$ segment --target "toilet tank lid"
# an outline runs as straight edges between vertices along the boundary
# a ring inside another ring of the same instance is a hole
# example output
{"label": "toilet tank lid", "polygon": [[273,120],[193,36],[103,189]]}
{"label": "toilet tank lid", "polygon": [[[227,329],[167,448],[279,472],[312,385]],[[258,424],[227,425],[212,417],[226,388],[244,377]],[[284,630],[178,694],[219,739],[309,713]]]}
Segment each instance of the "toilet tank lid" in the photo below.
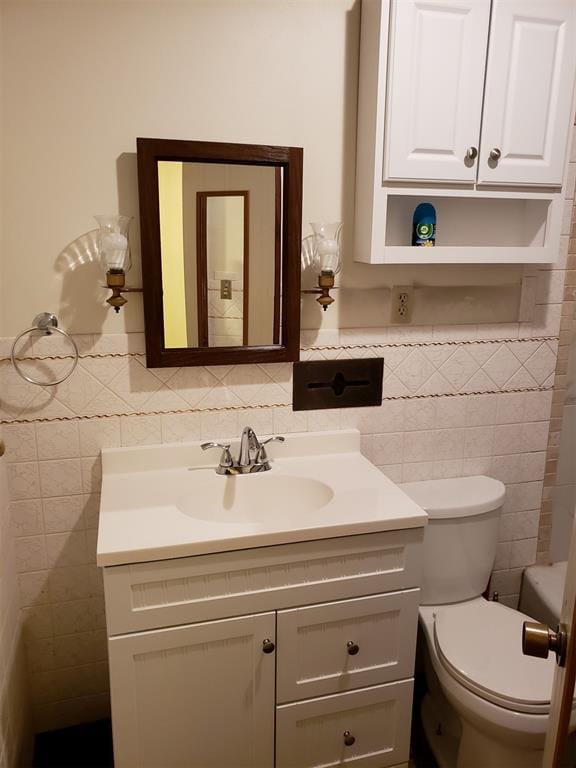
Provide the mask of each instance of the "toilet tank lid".
{"label": "toilet tank lid", "polygon": [[436,519],[473,516],[495,510],[502,506],[505,494],[505,486],[501,481],[484,476],[466,477],[412,482],[401,484],[400,488],[414,501],[428,513],[429,517]]}

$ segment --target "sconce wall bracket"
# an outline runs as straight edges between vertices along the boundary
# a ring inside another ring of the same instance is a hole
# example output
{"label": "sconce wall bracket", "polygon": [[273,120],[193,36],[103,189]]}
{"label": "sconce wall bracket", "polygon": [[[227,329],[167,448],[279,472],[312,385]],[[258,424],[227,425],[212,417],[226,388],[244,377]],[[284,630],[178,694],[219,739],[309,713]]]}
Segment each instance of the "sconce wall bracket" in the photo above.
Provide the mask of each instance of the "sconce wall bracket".
{"label": "sconce wall bracket", "polygon": [[317,301],[320,304],[324,311],[335,301],[330,295],[330,291],[334,286],[335,279],[333,273],[328,271],[322,271],[318,278],[318,289],[312,289],[302,290],[301,292],[305,294],[319,294]]}
{"label": "sconce wall bracket", "polygon": [[123,306],[127,303],[127,299],[121,294],[129,292],[142,292],[143,288],[133,288],[125,286],[125,272],[121,270],[110,269],[106,274],[106,287],[112,290],[112,295],[107,299],[107,303],[114,308],[114,312],[118,313]]}

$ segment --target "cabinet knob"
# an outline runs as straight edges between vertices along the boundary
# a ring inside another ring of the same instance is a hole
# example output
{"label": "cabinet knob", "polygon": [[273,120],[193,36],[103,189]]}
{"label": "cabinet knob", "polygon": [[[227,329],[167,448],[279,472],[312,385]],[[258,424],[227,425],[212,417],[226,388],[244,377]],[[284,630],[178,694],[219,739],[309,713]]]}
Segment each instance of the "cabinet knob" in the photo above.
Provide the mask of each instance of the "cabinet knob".
{"label": "cabinet knob", "polygon": [[346,730],[343,735],[344,739],[344,744],[347,746],[352,746],[355,742],[355,738],[351,733],[350,731]]}
{"label": "cabinet knob", "polygon": [[466,154],[466,159],[470,160],[474,160],[477,156],[478,155],[478,151],[477,147],[473,146],[471,146],[467,149]]}
{"label": "cabinet knob", "polygon": [[347,651],[349,655],[356,655],[359,651],[359,645],[352,641],[348,641],[347,644]]}
{"label": "cabinet knob", "polygon": [[489,158],[494,161],[496,162],[500,159],[501,155],[501,150],[497,148],[493,148],[489,153]]}
{"label": "cabinet knob", "polygon": [[275,644],[269,639],[265,639],[262,644],[262,649],[264,653],[268,654],[274,652],[275,648]]}

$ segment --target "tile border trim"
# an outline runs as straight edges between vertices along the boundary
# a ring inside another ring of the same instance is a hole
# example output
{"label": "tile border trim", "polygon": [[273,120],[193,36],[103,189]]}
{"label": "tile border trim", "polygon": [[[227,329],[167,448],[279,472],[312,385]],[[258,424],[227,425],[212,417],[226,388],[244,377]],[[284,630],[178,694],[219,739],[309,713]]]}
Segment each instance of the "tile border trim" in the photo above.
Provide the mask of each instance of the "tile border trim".
{"label": "tile border trim", "polygon": [[[0,425],[15,425],[39,423],[81,421],[125,417],[140,417],[196,413],[227,412],[284,408],[292,408],[292,402],[272,404],[245,404],[237,406],[230,406],[199,408],[176,409],[161,411],[149,411],[103,414],[79,415],[52,417],[42,417],[26,419],[0,419]],[[544,392],[553,390],[552,386],[516,388],[494,390],[486,390],[446,393],[415,394],[409,395],[387,396],[382,397],[382,403],[403,400],[416,400],[490,395],[516,394],[538,392]]]}
{"label": "tile border trim", "polygon": [[[554,342],[559,340],[559,335],[549,335],[547,336],[521,337],[512,338],[508,337],[488,339],[456,339],[432,341],[408,341],[340,344],[326,345],[300,346],[300,352],[350,350],[358,349],[362,350],[381,349],[407,347],[412,348],[420,348],[450,346],[464,346],[515,343]],[[145,356],[145,352],[103,352],[99,353],[83,353],[79,355],[79,360],[86,359],[93,359],[133,357],[139,358]],[[23,361],[44,360],[64,360],[73,358],[73,355],[30,355],[18,359]],[[11,356],[0,357],[0,363],[11,363]]]}

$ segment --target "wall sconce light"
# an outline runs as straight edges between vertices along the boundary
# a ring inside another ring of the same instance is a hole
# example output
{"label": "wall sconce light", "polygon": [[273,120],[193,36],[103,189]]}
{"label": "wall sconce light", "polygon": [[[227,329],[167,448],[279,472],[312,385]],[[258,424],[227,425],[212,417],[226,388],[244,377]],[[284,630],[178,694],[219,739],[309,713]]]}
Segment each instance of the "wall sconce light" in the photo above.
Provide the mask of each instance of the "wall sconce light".
{"label": "wall sconce light", "polygon": [[318,289],[301,290],[306,294],[319,294],[317,301],[325,311],[334,301],[329,291],[334,287],[334,277],[341,271],[340,240],[342,225],[341,221],[332,223],[310,223],[313,233],[302,241],[302,262],[305,269],[318,275]]}
{"label": "wall sconce light", "polygon": [[131,267],[131,257],[128,236],[128,232],[132,217],[112,214],[94,216],[99,226],[97,239],[100,256],[103,265],[106,270],[106,286],[112,290],[112,295],[106,300],[114,309],[116,314],[128,301],[122,294],[128,292],[141,292],[142,288],[130,288],[125,286],[125,276]]}

